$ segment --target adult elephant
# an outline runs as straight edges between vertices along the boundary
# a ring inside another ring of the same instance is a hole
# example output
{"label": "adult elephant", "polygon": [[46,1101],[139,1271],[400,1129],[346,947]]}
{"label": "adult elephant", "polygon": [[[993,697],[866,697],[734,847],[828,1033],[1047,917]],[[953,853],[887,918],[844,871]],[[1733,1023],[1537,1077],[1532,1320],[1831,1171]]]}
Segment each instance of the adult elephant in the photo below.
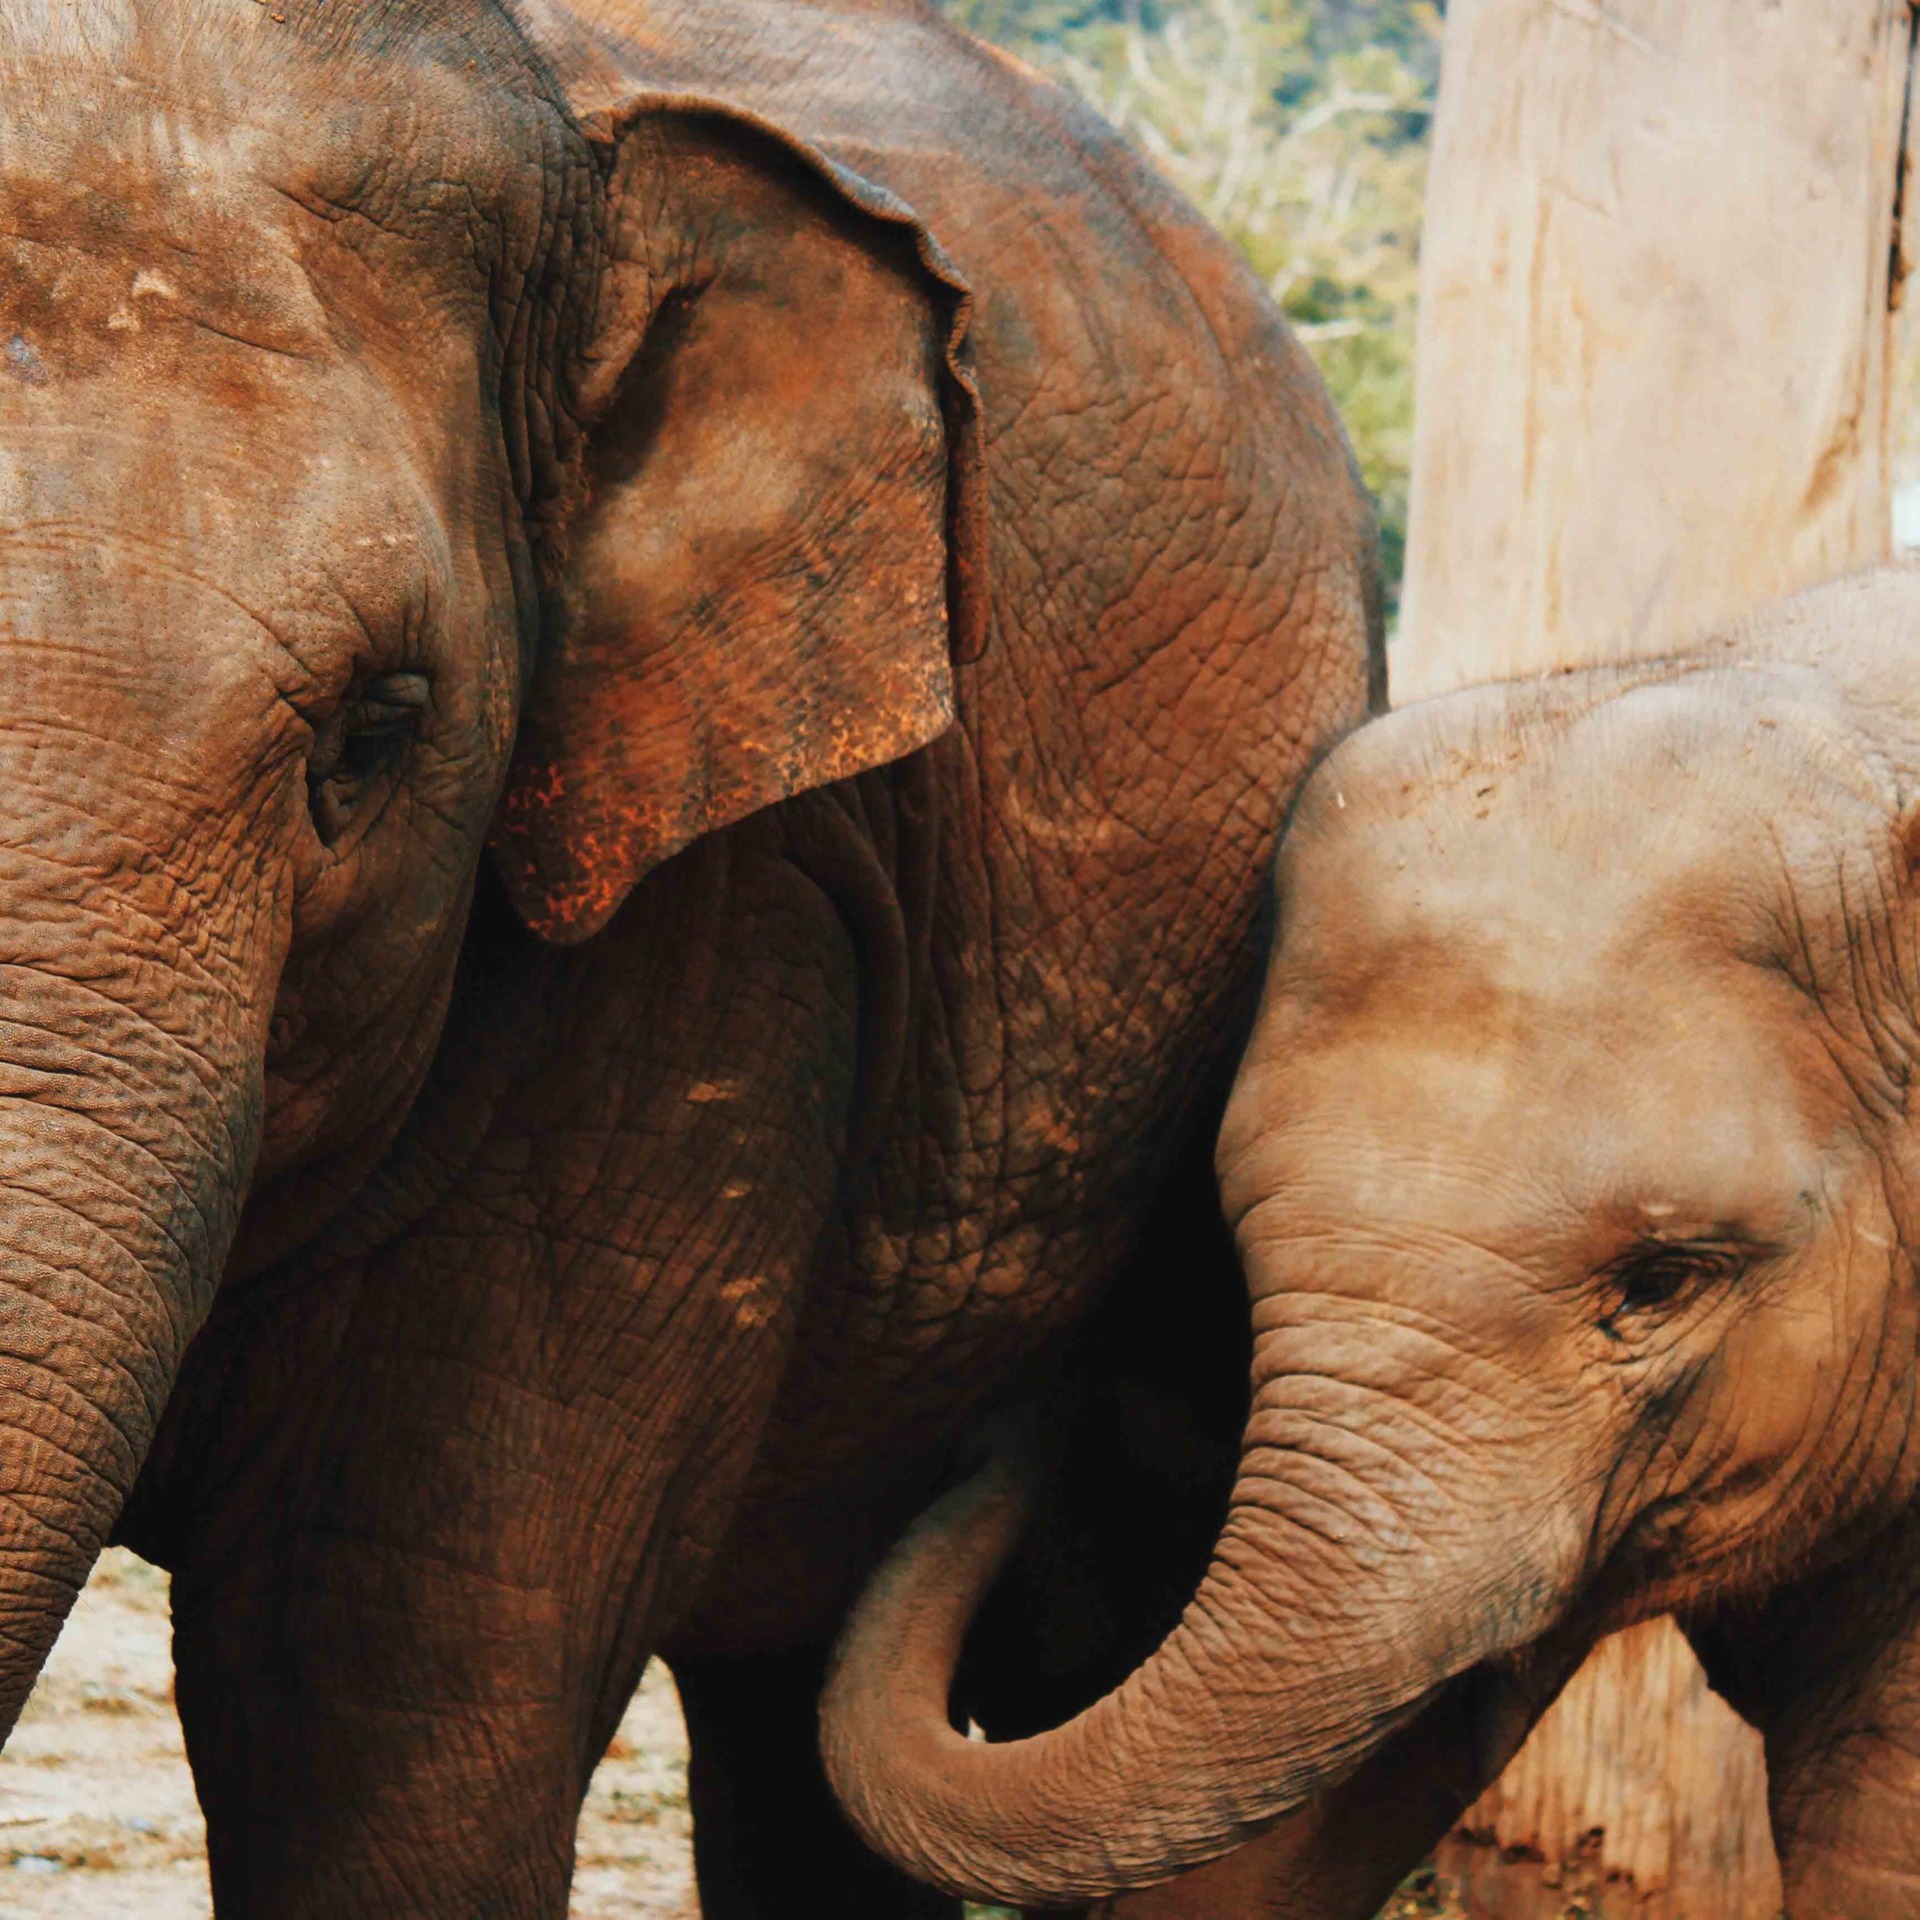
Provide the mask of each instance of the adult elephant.
{"label": "adult elephant", "polygon": [[811,1776],[812,1676],[849,1593],[932,1483],[950,1439],[1062,1338],[1145,1231],[1157,1183],[1226,1065],[1258,971],[1260,873],[1286,793],[1373,687],[1370,520],[1325,393],[1269,304],[1217,240],[1069,99],[910,5],[497,4],[492,0],[20,0],[0,13],[0,1659],[5,1727],[110,1530],[173,1568],[178,1689],[223,1914],[561,1914],[580,1794],[651,1649],[671,1648],[688,1698],[707,1911],[770,1912],[814,1879],[874,1913],[928,1904],[852,1848]]}
{"label": "adult elephant", "polygon": [[1170,1881],[1116,1905],[1133,1920],[1191,1920],[1217,1912],[1362,1916],[1491,1772],[1596,1636],[1643,1616],[1677,1612],[1718,1688],[1762,1730],[1787,1910],[1797,1920],[1920,1915],[1920,1162],[1912,1089],[1920,1054],[1920,574],[1902,569],[1836,582],[1673,659],[1476,690],[1385,717],[1334,750],[1304,788],[1278,864],[1279,924],[1265,995],[1219,1142],[1221,1189],[1253,1296],[1251,1398],[1236,1482],[1210,1562],[1174,1631],[1120,1684],[1066,1724],[997,1745],[962,1740],[940,1715],[964,1616],[1019,1513],[1003,1473],[950,1497],[863,1602],[823,1714],[832,1772],[867,1833],[928,1878],[1050,1905]]}

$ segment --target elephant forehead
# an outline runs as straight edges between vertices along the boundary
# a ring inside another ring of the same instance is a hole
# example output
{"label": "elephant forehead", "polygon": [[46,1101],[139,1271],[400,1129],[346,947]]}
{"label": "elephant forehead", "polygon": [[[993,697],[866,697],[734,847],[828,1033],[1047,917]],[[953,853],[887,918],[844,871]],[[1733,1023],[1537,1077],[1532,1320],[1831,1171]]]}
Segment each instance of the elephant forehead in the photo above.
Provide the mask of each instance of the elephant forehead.
{"label": "elephant forehead", "polygon": [[265,137],[261,129],[125,99],[82,115],[65,113],[61,88],[25,86],[15,68],[0,66],[0,325],[9,339],[6,373],[29,386],[94,374],[152,340],[199,328],[285,356],[317,352],[325,342],[325,320],[275,207],[254,182],[253,160]]}
{"label": "elephant forehead", "polygon": [[339,627],[339,600],[374,620],[395,601],[421,602],[447,570],[434,503],[469,498],[472,457],[466,438],[488,341],[490,277],[473,255],[490,176],[506,169],[514,102],[504,93],[489,123],[478,81],[435,58],[383,60],[317,12],[291,21],[251,1],[93,0],[86,5],[0,9],[0,522],[10,621],[32,627],[52,604],[70,621],[91,591],[105,618],[128,570],[191,576],[270,614],[283,635],[309,619]]}
{"label": "elephant forehead", "polygon": [[1801,1229],[1824,1188],[1823,1167],[1853,1137],[1845,1115],[1808,1072],[1791,1035],[1785,1043],[1746,1006],[1703,1003],[1682,1020],[1651,1010],[1597,1009],[1584,1021],[1570,1005],[1531,1009],[1499,1029],[1441,1018],[1375,1018],[1326,1031],[1310,1047],[1256,1047],[1223,1133],[1222,1164],[1233,1212],[1264,1211],[1257,1231],[1280,1244],[1341,1224],[1379,1246],[1479,1248],[1552,1271],[1601,1263],[1637,1237],[1712,1237],[1728,1232],[1788,1244]]}
{"label": "elephant forehead", "polygon": [[[490,0],[11,0],[0,20],[0,67],[52,79],[64,70],[101,75],[176,102],[228,93],[270,111],[274,97],[258,95],[253,82],[287,78],[295,63],[353,55],[368,61],[359,90],[370,98],[381,92],[381,75],[408,77],[424,63],[471,74],[480,88],[525,71],[524,42],[503,7]],[[359,101],[341,97],[333,106],[350,116]]]}
{"label": "elephant forehead", "polygon": [[503,50],[463,61],[431,27],[440,9],[421,7],[403,39],[377,45],[370,22],[407,19],[407,10],[342,6],[286,11],[273,0],[92,0],[78,6],[8,8],[0,16],[0,224],[6,333],[40,356],[38,364],[15,352],[0,375],[57,377],[52,351],[96,361],[174,324],[207,328],[270,352],[321,354],[334,335],[313,283],[314,266],[400,240],[381,270],[416,283],[478,283],[509,253],[527,254],[551,189],[553,117],[524,70],[502,82]]}
{"label": "elephant forehead", "polygon": [[1323,971],[1367,970],[1400,946],[1478,949],[1487,974],[1526,982],[1595,964],[1608,970],[1658,954],[1751,951],[1759,929],[1777,923],[1789,892],[1801,908],[1844,867],[1881,858],[1894,800],[1886,773],[1807,675],[1731,668],[1579,698],[1580,682],[1605,684],[1606,676],[1571,676],[1548,696],[1532,688],[1491,688],[1400,715],[1341,749],[1316,776],[1282,860],[1287,939]]}

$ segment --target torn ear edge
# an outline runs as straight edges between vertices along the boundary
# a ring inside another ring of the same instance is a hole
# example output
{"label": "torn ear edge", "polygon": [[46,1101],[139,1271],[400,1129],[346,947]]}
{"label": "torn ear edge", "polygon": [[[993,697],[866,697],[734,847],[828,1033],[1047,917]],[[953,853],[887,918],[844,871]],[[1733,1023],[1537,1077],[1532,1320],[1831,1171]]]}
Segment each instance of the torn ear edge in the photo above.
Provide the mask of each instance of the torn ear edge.
{"label": "torn ear edge", "polygon": [[[944,495],[931,501],[927,532],[940,541],[939,566],[928,579],[941,623],[936,635],[900,633],[901,661],[891,670],[876,658],[873,703],[862,701],[853,630],[811,621],[813,655],[795,657],[798,735],[788,736],[751,694],[734,712],[697,711],[670,682],[691,655],[674,654],[654,701],[647,702],[648,660],[661,665],[657,633],[636,632],[631,649],[608,632],[552,631],[523,703],[520,744],[490,837],[509,891],[533,931],[567,944],[599,931],[646,872],[700,835],[797,792],[885,763],[928,744],[953,723],[952,667],[979,659],[988,633],[986,490],[980,398],[970,355],[972,289],[924,224],[905,203],[758,113],[701,94],[638,92],[580,122],[590,142],[614,150],[643,122],[719,122],[790,158],[856,217],[909,238],[927,320],[928,368],[943,443]],[[627,719],[616,726],[595,713],[594,687],[617,686]],[[692,769],[673,792],[647,791],[651,765]],[[595,420],[620,380],[605,378],[584,411]],[[903,613],[925,604],[915,587],[893,605]],[[641,724],[667,751],[657,756],[628,723]],[[864,597],[885,603],[886,581],[877,573]]]}
{"label": "torn ear edge", "polygon": [[595,144],[615,145],[625,129],[651,114],[709,117],[747,128],[789,154],[877,224],[907,232],[925,277],[944,291],[946,315],[941,401],[948,443],[948,615],[951,655],[957,665],[975,664],[986,651],[989,615],[986,573],[988,510],[982,402],[972,356],[974,289],[913,208],[889,190],[862,177],[762,114],[716,98],[665,92],[631,97],[617,110],[587,115],[581,124]]}

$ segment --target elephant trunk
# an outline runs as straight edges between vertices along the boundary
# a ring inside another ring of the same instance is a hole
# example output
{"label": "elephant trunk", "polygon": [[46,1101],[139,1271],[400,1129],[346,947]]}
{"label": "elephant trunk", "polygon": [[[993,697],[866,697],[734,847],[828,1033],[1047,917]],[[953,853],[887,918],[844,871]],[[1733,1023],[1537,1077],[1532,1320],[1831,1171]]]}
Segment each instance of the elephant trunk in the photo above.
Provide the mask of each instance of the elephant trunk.
{"label": "elephant trunk", "polygon": [[[1432,1425],[1378,1339],[1356,1366],[1352,1331],[1314,1356],[1292,1302],[1269,1299],[1256,1309],[1255,1395],[1230,1514],[1200,1588],[1170,1638],[1122,1686],[1062,1728],[998,1745],[965,1738],[949,1724],[948,1692],[969,1617],[1020,1529],[1022,1500],[1004,1468],[949,1497],[901,1545],[856,1609],[822,1703],[822,1749],[835,1790],[868,1841],[919,1878],[968,1897],[1041,1907],[1078,1905],[1103,1894],[1155,1883],[1226,1852],[1351,1771],[1456,1673],[1535,1638],[1551,1621],[1575,1575],[1578,1530],[1515,1526],[1511,1505],[1436,1473]],[[1330,1364],[1336,1350],[1350,1362],[1343,1381]]]}
{"label": "elephant trunk", "polygon": [[270,946],[234,889],[170,871],[163,855],[100,857],[100,830],[44,808],[8,809],[34,829],[0,836],[0,917],[0,1739],[4,1739],[139,1470],[186,1346],[208,1309],[231,1240],[258,1139]]}

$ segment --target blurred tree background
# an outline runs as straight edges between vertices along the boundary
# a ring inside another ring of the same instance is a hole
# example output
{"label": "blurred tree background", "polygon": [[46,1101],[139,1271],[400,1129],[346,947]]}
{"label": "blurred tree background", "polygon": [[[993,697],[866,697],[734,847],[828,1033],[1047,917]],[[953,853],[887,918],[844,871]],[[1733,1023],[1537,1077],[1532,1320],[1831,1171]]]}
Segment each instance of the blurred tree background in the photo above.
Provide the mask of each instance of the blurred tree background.
{"label": "blurred tree background", "polygon": [[1404,553],[1411,444],[1418,243],[1442,20],[1437,0],[946,0],[958,22],[1075,88],[1105,115],[1240,248],[1292,321],[1329,383],[1380,511],[1388,587],[1396,600]]}

